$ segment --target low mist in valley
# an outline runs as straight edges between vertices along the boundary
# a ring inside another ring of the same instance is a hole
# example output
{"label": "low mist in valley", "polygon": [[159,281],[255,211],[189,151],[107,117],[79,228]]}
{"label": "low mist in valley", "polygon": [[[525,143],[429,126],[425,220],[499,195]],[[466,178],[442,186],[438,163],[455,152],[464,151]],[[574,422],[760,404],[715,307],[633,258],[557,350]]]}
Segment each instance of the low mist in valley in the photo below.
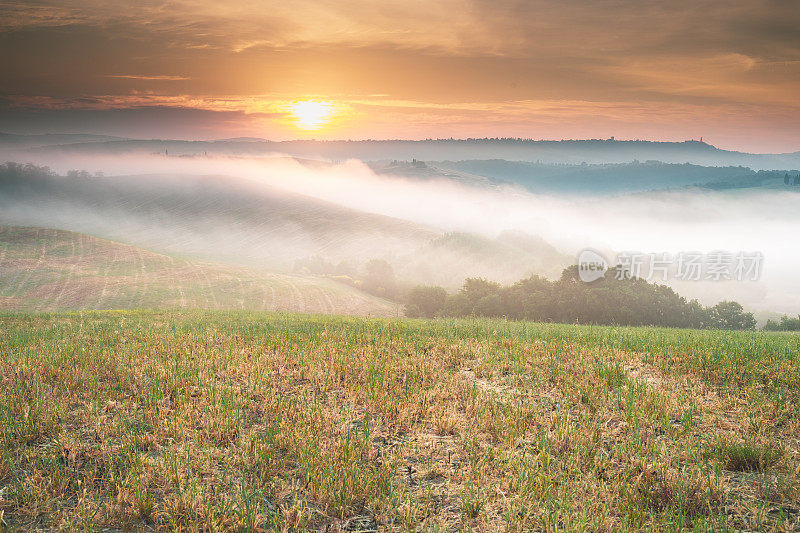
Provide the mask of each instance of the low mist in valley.
{"label": "low mist in valley", "polygon": [[[563,268],[575,262],[577,251],[589,247],[602,251],[611,260],[618,251],[669,253],[696,251],[761,252],[765,257],[760,281],[684,282],[675,286],[679,293],[711,305],[722,299],[735,299],[756,310],[794,313],[800,297],[800,282],[794,274],[800,266],[800,251],[788,244],[799,231],[800,195],[789,189],[776,187],[716,189],[685,184],[653,190],[622,192],[618,186],[602,194],[534,193],[523,182],[476,174],[481,165],[420,163],[305,160],[278,153],[259,157],[223,155],[176,156],[162,153],[88,154],[61,151],[8,153],[5,158],[48,166],[59,175],[2,185],[0,222],[4,224],[49,227],[97,235],[163,253],[279,271],[331,276],[357,276],[371,260],[387,261],[402,284],[437,284],[454,291],[466,277],[483,277],[506,284],[534,274],[556,279]],[[602,167],[596,190],[601,191],[603,175],[613,176],[613,169]],[[709,170],[709,182],[724,174],[724,170]]]}

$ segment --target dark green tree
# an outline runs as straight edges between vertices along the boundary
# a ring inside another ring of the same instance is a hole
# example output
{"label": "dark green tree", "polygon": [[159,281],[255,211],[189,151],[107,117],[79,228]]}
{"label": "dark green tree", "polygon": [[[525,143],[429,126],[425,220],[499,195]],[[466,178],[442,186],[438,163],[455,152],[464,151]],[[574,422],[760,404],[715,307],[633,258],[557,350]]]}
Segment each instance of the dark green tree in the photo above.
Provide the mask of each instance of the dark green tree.
{"label": "dark green tree", "polygon": [[730,301],[722,301],[711,308],[711,326],[719,329],[742,330],[750,330],[755,329],[756,321],[752,313],[746,313],[738,302]]}
{"label": "dark green tree", "polygon": [[[577,266],[573,266],[564,270],[558,281],[552,281],[536,276],[524,279],[512,285],[503,287],[497,283],[478,278],[467,279],[457,294],[446,296],[441,304],[443,289],[433,292],[434,288],[423,287],[407,309],[408,316],[431,316],[435,314],[451,317],[477,316],[498,317],[504,316],[510,319],[547,322],[694,328],[754,329],[756,321],[752,314],[744,312],[742,306],[735,302],[722,302],[711,308],[704,307],[696,300],[688,301],[668,286],[651,283],[639,278],[625,277],[618,278],[614,269],[609,270],[604,277],[590,283],[579,281]],[[788,318],[780,323],[770,323],[769,328],[790,327]],[[436,303],[425,309],[422,303],[435,298]]]}

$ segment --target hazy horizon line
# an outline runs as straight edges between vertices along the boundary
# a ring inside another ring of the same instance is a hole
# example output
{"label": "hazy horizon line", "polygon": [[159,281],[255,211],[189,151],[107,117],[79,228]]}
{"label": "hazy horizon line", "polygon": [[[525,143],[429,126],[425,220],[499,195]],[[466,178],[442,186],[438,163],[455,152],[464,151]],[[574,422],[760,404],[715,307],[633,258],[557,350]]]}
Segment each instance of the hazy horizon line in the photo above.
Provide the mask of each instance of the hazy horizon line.
{"label": "hazy horizon line", "polygon": [[777,155],[798,153],[800,149],[786,152],[756,152],[739,149],[722,148],[701,138],[690,138],[678,140],[639,138],[618,138],[614,136],[603,138],[596,137],[576,138],[560,138],[506,137],[440,137],[418,138],[351,138],[329,139],[304,138],[276,139],[249,136],[245,135],[241,136],[212,138],[159,138],[133,137],[109,134],[80,132],[17,133],[6,131],[0,131],[0,135],[23,137],[52,136],[91,136],[112,138],[118,141],[191,142],[203,142],[208,143],[232,141],[245,142],[286,143],[304,142],[327,143],[366,142],[436,142],[507,141],[541,143],[598,142],[625,143],[676,144],[696,143],[711,147],[717,150],[729,152],[736,152],[753,155]]}

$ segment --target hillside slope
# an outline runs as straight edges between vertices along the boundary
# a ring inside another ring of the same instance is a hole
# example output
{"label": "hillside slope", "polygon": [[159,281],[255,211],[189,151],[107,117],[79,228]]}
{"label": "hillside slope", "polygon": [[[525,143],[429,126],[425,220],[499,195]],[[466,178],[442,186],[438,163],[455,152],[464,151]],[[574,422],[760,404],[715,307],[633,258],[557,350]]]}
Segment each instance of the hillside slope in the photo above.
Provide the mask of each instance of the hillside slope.
{"label": "hillside slope", "polygon": [[319,253],[339,261],[352,258],[362,261],[384,254],[398,253],[422,245],[439,233],[395,218],[366,213],[269,187],[246,179],[224,176],[151,175],[99,177],[69,177],[9,171],[0,174],[0,224],[22,226],[49,227],[96,235],[163,253],[284,271],[291,269],[296,259]]}
{"label": "hillside slope", "polygon": [[0,309],[45,311],[62,310],[139,308],[177,308],[276,310],[318,313],[383,316],[397,316],[397,305],[325,279],[262,272],[256,269],[182,259],[74,232],[26,227],[0,226]]}
{"label": "hillside slope", "polygon": [[[483,276],[507,282],[535,273],[557,275],[569,262],[548,245],[531,247],[524,243],[491,242],[477,250],[461,246],[438,246],[438,241],[446,234],[443,230],[407,220],[373,213],[282,190],[253,180],[228,176],[208,175],[59,176],[29,165],[0,164],[0,225],[56,228],[94,235],[165,254],[277,272],[292,272],[298,263],[317,256],[335,265],[346,265],[348,270],[361,271],[371,259],[389,260],[398,277],[417,283],[442,284],[457,288],[466,276]],[[379,193],[373,193],[374,201],[388,201]]]}

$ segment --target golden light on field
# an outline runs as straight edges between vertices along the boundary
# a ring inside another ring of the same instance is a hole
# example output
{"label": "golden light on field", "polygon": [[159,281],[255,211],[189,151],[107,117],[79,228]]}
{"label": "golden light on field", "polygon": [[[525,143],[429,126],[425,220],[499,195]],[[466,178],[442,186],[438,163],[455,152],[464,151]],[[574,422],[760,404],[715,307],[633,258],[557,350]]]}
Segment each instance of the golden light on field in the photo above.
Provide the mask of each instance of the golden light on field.
{"label": "golden light on field", "polygon": [[329,123],[336,113],[335,107],[331,102],[307,100],[294,102],[290,107],[290,111],[294,117],[296,126],[302,129],[309,130],[314,130],[319,129]]}

